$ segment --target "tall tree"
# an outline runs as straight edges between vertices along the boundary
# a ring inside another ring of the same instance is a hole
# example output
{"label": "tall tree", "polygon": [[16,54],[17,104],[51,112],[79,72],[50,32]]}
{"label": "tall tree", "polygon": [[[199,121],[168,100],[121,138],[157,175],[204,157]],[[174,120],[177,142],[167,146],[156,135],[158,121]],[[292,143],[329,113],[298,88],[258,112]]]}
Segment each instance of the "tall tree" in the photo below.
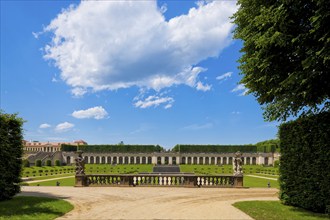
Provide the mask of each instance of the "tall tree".
{"label": "tall tree", "polygon": [[23,138],[22,133],[23,120],[14,114],[6,114],[0,111],[0,173],[0,201],[9,199],[13,197],[16,193],[20,192],[20,186],[19,184],[21,180],[20,178],[22,166],[22,157],[23,151],[22,142]]}
{"label": "tall tree", "polygon": [[330,43],[329,26],[330,0],[302,0],[298,1],[290,0],[238,0],[239,9],[233,16],[234,22],[237,26],[234,32],[234,38],[243,40],[242,56],[239,60],[241,73],[244,75],[241,81],[257,99],[264,109],[264,118],[269,121],[278,120],[285,120],[291,115],[295,116],[302,114],[317,113],[330,110],[330,75],[329,71],[330,61]]}

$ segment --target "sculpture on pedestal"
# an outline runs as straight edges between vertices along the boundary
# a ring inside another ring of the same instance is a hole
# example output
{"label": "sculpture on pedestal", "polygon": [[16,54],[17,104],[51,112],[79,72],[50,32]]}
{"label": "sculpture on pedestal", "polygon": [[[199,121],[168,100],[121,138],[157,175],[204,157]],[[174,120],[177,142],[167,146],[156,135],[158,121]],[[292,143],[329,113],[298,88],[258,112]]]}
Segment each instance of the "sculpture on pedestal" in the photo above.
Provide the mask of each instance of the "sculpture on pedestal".
{"label": "sculpture on pedestal", "polygon": [[242,161],[241,156],[242,158],[242,153],[239,151],[235,153],[235,156],[233,162],[233,166],[234,176],[242,176],[243,174],[242,165]]}
{"label": "sculpture on pedestal", "polygon": [[78,156],[77,157],[76,159],[75,157],[75,165],[76,175],[85,175],[84,169],[84,165],[85,165],[84,159],[82,155],[83,152],[81,151],[77,151]]}

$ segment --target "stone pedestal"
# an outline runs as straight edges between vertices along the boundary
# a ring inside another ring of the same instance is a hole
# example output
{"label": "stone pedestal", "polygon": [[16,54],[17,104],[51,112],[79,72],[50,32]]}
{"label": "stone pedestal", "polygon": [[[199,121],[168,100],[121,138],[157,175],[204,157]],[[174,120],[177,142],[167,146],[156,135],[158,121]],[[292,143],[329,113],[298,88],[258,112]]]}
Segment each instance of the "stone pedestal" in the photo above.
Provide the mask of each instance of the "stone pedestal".
{"label": "stone pedestal", "polygon": [[236,188],[243,187],[243,176],[235,176],[234,179],[234,187]]}
{"label": "stone pedestal", "polygon": [[82,187],[86,186],[86,180],[85,175],[77,174],[75,177],[75,187]]}

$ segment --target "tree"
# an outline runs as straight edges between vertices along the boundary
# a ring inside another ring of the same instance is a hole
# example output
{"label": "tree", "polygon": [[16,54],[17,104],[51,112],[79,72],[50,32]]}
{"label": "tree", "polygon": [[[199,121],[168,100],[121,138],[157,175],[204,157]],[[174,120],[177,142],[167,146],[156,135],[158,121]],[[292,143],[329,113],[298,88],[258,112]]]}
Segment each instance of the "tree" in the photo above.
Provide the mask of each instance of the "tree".
{"label": "tree", "polygon": [[0,111],[0,140],[1,138],[0,147],[0,172],[1,176],[0,181],[0,201],[5,200],[11,199],[14,195],[20,192],[20,186],[21,178],[20,178],[22,167],[22,160],[23,148],[22,143],[23,139],[22,132],[22,128],[24,121],[15,114],[7,114]]}
{"label": "tree", "polygon": [[278,120],[285,120],[291,115],[295,116],[330,111],[330,75],[329,71],[330,57],[330,30],[328,24],[330,12],[330,0],[307,0],[295,1],[273,0],[238,0],[239,9],[233,16],[234,22],[237,26],[234,32],[234,38],[243,40],[244,44],[241,50],[243,54],[239,60],[241,73],[244,75],[241,81],[257,99],[264,109],[264,118],[269,121]]}

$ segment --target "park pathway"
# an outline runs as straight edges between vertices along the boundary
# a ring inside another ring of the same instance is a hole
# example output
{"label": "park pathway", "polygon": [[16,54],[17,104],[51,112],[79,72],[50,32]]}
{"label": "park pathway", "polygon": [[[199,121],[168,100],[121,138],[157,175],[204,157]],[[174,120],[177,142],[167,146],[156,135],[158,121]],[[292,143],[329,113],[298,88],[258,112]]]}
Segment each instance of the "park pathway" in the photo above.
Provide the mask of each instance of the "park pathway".
{"label": "park pathway", "polygon": [[268,177],[253,175],[246,175],[244,176],[248,176],[252,177],[265,179],[272,180],[276,180],[276,181],[279,179],[275,178]]}
{"label": "park pathway", "polygon": [[60,177],[48,179],[37,180],[25,181],[23,182],[28,183],[32,183],[45,182],[55,180],[65,179],[69,178],[73,178],[76,176],[67,176],[63,177]]}
{"label": "park pathway", "polygon": [[70,202],[75,206],[74,210],[57,219],[236,219],[252,219],[249,216],[232,206],[235,201],[259,200],[278,200],[278,189],[269,188],[244,188],[240,189],[226,188],[195,188],[163,187],[86,187],[82,188],[72,187],[43,187],[23,186],[21,195],[32,196],[42,196],[60,198],[64,199]]}

